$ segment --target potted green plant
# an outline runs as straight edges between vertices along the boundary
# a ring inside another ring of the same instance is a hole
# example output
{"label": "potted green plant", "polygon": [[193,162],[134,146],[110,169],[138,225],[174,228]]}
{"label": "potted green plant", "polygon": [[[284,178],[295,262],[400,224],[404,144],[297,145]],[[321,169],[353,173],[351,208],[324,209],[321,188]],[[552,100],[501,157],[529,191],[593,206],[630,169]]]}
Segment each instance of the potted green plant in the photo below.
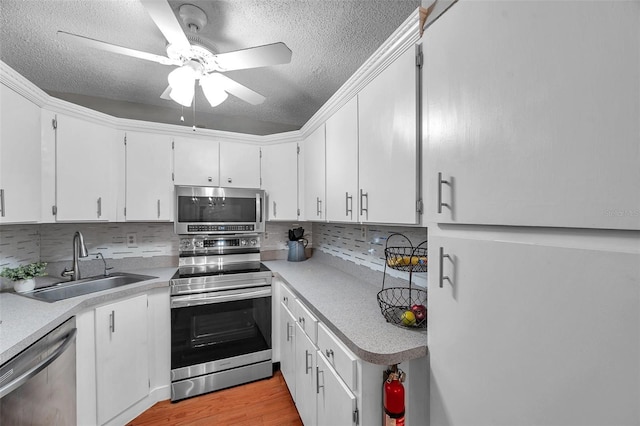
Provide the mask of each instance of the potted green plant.
{"label": "potted green plant", "polygon": [[5,268],[0,273],[0,277],[3,277],[13,281],[15,291],[21,293],[33,290],[35,287],[35,277],[47,275],[45,271],[47,264],[46,262],[36,262],[25,265],[21,265],[15,268]]}

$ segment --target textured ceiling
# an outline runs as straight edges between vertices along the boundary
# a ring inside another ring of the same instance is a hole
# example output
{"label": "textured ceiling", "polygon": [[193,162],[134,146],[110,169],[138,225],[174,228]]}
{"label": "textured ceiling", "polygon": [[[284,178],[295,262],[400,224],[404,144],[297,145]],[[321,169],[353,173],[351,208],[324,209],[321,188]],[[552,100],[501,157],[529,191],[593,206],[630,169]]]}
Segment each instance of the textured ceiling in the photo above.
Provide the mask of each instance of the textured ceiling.
{"label": "textured ceiling", "polygon": [[[267,101],[256,107],[231,96],[220,106],[211,109],[200,90],[196,91],[195,124],[212,129],[264,135],[299,129],[420,4],[420,0],[237,0],[231,1],[169,0],[175,14],[183,3],[195,4],[206,12],[209,24],[197,34],[220,53],[282,41],[293,51],[291,63],[256,69],[231,71],[225,74],[265,96]],[[177,103],[159,98],[167,86],[167,75],[173,67],[75,45],[56,38],[56,32],[60,30],[123,46],[164,56],[166,40],[138,0],[0,0],[0,59],[43,90],[56,97],[119,117],[175,124],[180,124],[181,107]],[[184,108],[185,125],[193,125],[193,108]]]}

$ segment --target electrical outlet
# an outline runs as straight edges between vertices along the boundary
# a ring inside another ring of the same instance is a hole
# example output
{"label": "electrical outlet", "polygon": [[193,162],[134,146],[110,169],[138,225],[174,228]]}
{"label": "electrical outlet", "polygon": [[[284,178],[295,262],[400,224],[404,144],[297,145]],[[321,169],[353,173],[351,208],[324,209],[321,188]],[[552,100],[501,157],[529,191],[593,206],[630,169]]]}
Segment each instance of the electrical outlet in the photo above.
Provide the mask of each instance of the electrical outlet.
{"label": "electrical outlet", "polygon": [[135,233],[128,233],[126,237],[126,243],[128,248],[134,248],[138,246],[137,243],[137,234]]}

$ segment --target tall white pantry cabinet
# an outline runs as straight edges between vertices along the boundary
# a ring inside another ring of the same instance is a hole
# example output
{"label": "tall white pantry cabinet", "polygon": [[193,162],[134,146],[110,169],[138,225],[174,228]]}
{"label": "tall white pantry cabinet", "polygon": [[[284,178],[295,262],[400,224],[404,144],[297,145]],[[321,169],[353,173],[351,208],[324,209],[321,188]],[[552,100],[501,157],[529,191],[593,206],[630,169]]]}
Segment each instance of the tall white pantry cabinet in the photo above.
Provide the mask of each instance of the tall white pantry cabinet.
{"label": "tall white pantry cabinet", "polygon": [[593,2],[517,2],[460,0],[425,30],[423,38],[423,186],[425,190],[425,221],[429,230],[429,267],[428,345],[430,357],[430,425],[640,425],[640,1]]}

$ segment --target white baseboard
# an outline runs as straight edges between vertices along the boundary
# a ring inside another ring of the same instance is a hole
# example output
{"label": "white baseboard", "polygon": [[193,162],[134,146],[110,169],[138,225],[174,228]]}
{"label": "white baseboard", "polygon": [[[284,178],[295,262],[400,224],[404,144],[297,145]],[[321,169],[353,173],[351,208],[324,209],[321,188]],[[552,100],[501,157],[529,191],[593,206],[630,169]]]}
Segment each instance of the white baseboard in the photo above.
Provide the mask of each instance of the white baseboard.
{"label": "white baseboard", "polygon": [[137,417],[158,402],[170,399],[171,396],[170,385],[158,387],[150,391],[148,396],[142,399],[109,421],[104,425],[111,426],[121,426],[126,424]]}

